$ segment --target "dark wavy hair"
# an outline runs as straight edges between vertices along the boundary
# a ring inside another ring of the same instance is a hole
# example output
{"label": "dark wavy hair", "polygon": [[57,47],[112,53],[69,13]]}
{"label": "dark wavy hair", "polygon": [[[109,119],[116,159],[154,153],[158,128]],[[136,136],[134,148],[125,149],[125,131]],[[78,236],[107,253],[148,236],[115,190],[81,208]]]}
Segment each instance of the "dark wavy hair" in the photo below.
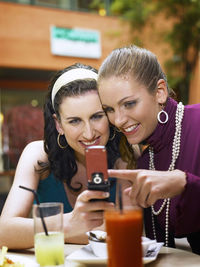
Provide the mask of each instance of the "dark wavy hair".
{"label": "dark wavy hair", "polygon": [[[44,149],[48,156],[49,163],[47,164],[40,162],[39,164],[42,168],[43,171],[48,170],[54,174],[55,178],[59,179],[60,181],[65,182],[70,189],[78,192],[82,187],[81,183],[79,188],[72,187],[71,182],[73,177],[77,171],[77,167],[74,150],[68,145],[66,140],[64,136],[60,136],[60,143],[67,148],[63,149],[60,148],[57,143],[57,139],[58,133],[56,129],[55,124],[53,117],[54,112],[56,114],[58,119],[60,119],[59,109],[59,105],[62,103],[62,99],[66,97],[83,95],[87,92],[93,91],[97,91],[97,81],[93,79],[75,80],[62,86],[60,90],[57,93],[54,100],[54,109],[52,105],[51,95],[52,89],[57,79],[64,73],[70,70],[80,68],[88,69],[93,71],[97,74],[97,70],[89,66],[77,63],[57,72],[50,82],[49,89],[46,99],[44,107]],[[116,160],[120,156],[118,148],[121,136],[121,133],[115,132],[115,131],[112,125],[110,125],[110,140],[106,145],[108,156],[108,167],[112,168]],[[111,137],[115,136],[114,139]]]}

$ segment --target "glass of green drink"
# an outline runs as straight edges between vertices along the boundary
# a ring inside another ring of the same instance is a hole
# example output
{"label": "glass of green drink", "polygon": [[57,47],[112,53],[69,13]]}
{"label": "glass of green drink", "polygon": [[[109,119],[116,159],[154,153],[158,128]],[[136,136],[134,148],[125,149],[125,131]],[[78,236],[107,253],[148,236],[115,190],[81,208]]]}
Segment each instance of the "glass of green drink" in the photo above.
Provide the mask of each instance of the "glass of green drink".
{"label": "glass of green drink", "polygon": [[33,205],[34,230],[34,238],[35,254],[37,262],[42,266],[50,267],[54,266],[63,267],[64,265],[64,244],[63,221],[63,203],[42,203],[38,205]]}

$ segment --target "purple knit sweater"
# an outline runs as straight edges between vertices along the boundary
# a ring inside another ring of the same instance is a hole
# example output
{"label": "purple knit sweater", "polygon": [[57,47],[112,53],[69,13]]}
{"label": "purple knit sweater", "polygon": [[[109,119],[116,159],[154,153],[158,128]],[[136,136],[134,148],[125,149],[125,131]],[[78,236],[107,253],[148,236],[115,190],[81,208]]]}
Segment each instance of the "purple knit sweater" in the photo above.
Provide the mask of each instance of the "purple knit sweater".
{"label": "purple knit sweater", "polygon": [[[187,176],[187,183],[184,191],[182,194],[171,199],[169,221],[169,246],[174,247],[174,237],[187,237],[193,251],[194,252],[200,254],[200,104],[190,105],[184,107],[184,115],[182,123],[181,144],[180,153],[175,165],[175,168],[186,172]],[[172,144],[175,131],[175,117],[177,102],[170,98],[168,100],[165,109],[169,116],[169,121],[165,124],[158,124],[152,135],[145,141],[154,148],[154,162],[156,170],[168,170],[172,157]],[[160,215],[156,216],[155,221],[157,240],[164,242],[165,240],[165,208]],[[144,209],[145,227],[146,235],[153,239],[152,223],[151,216],[151,208]],[[149,152],[147,147],[138,161],[138,169],[149,169]],[[154,206],[157,211],[161,205],[162,200],[158,200]]]}

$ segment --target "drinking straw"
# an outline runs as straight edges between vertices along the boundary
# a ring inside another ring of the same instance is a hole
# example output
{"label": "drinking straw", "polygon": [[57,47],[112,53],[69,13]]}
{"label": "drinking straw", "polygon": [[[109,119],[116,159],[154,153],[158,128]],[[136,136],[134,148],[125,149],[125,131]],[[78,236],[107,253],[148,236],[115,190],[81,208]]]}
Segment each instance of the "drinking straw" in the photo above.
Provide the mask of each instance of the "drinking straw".
{"label": "drinking straw", "polygon": [[120,212],[122,215],[123,211],[123,207],[122,194],[121,184],[119,184],[118,196],[119,204]]}
{"label": "drinking straw", "polygon": [[39,206],[39,212],[43,227],[46,235],[48,236],[48,233],[46,225],[44,219],[41,207],[40,208],[40,204],[38,196],[36,191],[34,190],[20,185],[19,187],[23,189],[27,190],[33,193],[34,195],[34,197],[38,206]]}

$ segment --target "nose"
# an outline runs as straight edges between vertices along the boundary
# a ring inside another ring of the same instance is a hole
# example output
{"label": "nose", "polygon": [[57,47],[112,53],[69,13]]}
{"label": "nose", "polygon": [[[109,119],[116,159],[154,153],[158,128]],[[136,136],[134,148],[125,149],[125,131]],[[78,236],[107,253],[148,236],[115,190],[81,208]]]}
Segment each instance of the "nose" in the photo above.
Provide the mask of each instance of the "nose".
{"label": "nose", "polygon": [[117,128],[123,127],[122,126],[126,121],[126,116],[122,110],[116,110],[115,112],[114,123]]}
{"label": "nose", "polygon": [[84,126],[83,135],[84,138],[88,140],[92,140],[95,135],[95,131],[94,128],[90,123],[86,123]]}

